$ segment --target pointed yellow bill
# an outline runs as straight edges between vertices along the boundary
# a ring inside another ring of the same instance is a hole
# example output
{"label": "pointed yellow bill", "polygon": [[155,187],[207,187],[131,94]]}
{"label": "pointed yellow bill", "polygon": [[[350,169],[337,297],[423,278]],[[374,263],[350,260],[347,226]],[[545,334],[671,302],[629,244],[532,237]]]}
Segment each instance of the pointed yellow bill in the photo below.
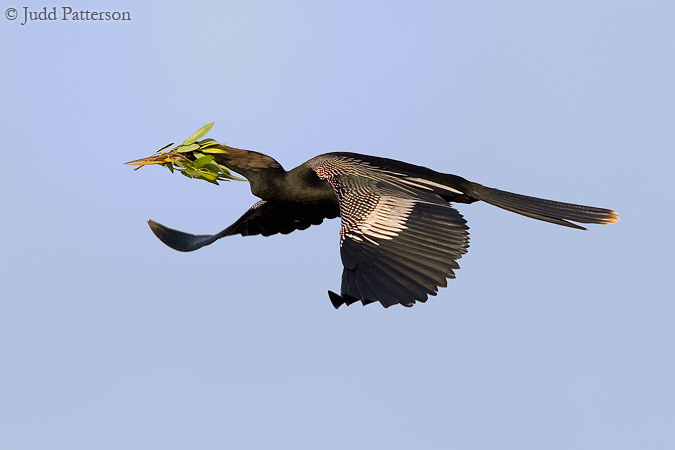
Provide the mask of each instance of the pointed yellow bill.
{"label": "pointed yellow bill", "polygon": [[143,166],[147,165],[156,164],[165,164],[171,162],[171,157],[175,155],[171,152],[168,153],[158,154],[148,157],[128,162],[124,164],[139,166],[133,170],[137,170]]}

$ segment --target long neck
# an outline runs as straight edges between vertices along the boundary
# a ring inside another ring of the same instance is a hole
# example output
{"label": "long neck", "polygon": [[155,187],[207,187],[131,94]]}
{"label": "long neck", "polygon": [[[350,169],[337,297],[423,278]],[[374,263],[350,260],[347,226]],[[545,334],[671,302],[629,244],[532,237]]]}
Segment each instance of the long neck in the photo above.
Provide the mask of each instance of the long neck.
{"label": "long neck", "polygon": [[228,152],[224,154],[214,154],[216,161],[248,179],[253,194],[265,200],[270,200],[305,203],[328,202],[337,204],[337,199],[331,186],[324,180],[320,179],[305,163],[288,172],[273,158],[258,152],[235,148],[224,145],[218,147]]}
{"label": "long neck", "polygon": [[217,146],[226,151],[226,154],[213,154],[217,162],[223,165],[245,177],[250,182],[252,194],[264,199],[271,197],[279,184],[285,178],[286,172],[282,166],[275,160],[269,156],[255,151],[240,149],[224,145]]}

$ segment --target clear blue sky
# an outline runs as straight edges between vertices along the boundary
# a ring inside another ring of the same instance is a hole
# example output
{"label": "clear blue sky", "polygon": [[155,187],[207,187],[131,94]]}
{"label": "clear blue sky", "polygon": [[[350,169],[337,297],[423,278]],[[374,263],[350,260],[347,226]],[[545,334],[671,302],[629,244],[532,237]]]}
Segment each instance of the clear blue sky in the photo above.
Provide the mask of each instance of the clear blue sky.
{"label": "clear blue sky", "polygon": [[[3,168],[0,183],[2,249],[0,255],[0,450],[207,449],[675,449],[675,290],[673,281],[675,202],[675,3],[668,1],[201,2],[190,3],[86,1],[75,4],[4,2],[2,9],[17,8],[17,20],[0,16],[3,67],[0,90]],[[333,310],[325,291],[339,289],[341,270],[337,220],[289,236],[229,238],[189,255],[172,251],[157,240],[145,224],[148,218],[194,233],[213,233],[227,226],[256,201],[244,182],[217,187],[151,167],[135,172],[121,163],[144,156],[212,121],[217,122],[209,136],[232,145],[269,153],[288,168],[327,151],[351,151],[402,159],[514,192],[617,209],[623,221],[583,232],[534,221],[483,204],[459,205],[471,227],[471,246],[456,280],[425,304],[409,309],[354,306]],[[62,20],[61,6],[97,11],[130,11],[130,22]],[[20,24],[25,4],[58,8],[58,20]]]}

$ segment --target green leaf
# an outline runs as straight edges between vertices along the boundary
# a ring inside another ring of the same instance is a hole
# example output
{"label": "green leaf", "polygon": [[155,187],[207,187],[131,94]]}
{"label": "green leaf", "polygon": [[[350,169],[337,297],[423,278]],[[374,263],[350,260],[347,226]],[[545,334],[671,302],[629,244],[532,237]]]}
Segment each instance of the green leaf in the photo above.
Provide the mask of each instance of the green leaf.
{"label": "green leaf", "polygon": [[191,177],[192,178],[199,178],[200,176],[199,172],[192,168],[186,168],[182,173],[187,176]]}
{"label": "green leaf", "polygon": [[211,147],[203,148],[205,147],[200,147],[200,149],[203,153],[218,154],[227,154],[227,151],[224,150],[219,148]]}
{"label": "green leaf", "polygon": [[201,168],[211,163],[214,159],[215,158],[211,155],[207,155],[197,158],[194,162],[195,169],[196,168]]}
{"label": "green leaf", "polygon": [[200,170],[199,172],[202,177],[203,178],[208,181],[213,181],[217,180],[218,177],[212,173],[207,171]]}
{"label": "green leaf", "polygon": [[228,172],[229,173],[224,173],[220,175],[225,179],[230,180],[243,181],[247,181],[246,179],[239,177],[235,176]]}
{"label": "green leaf", "polygon": [[185,140],[182,144],[167,150],[172,144],[164,147],[151,156],[157,161],[168,161],[160,163],[168,168],[172,173],[176,171],[189,178],[200,179],[218,185],[218,181],[240,180],[247,181],[231,174],[229,168],[215,161],[214,155],[229,153],[213,138],[200,139],[211,130],[213,122],[202,127]]}
{"label": "green leaf", "polygon": [[176,151],[179,153],[184,153],[193,151],[199,149],[199,145],[195,143],[187,145],[182,145],[178,147],[177,147]]}
{"label": "green leaf", "polygon": [[208,133],[214,124],[214,122],[209,123],[203,126],[198,130],[187,138],[183,143],[184,146],[186,146],[194,143],[200,139]]}
{"label": "green leaf", "polygon": [[195,143],[199,144],[200,148],[205,148],[213,146],[220,145],[216,140],[211,138],[207,138],[207,139],[202,140]]}

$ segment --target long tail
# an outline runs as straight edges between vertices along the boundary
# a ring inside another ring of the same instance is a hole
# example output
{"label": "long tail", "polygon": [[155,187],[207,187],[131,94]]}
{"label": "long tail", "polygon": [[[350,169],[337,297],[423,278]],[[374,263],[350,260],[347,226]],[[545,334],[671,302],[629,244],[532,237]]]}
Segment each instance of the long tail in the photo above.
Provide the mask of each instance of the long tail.
{"label": "long tail", "polygon": [[597,224],[611,224],[619,221],[619,216],[615,211],[607,209],[567,203],[527,196],[504,191],[484,186],[477,183],[471,183],[470,196],[503,209],[532,218],[564,226],[585,230],[586,228],[568,221]]}

